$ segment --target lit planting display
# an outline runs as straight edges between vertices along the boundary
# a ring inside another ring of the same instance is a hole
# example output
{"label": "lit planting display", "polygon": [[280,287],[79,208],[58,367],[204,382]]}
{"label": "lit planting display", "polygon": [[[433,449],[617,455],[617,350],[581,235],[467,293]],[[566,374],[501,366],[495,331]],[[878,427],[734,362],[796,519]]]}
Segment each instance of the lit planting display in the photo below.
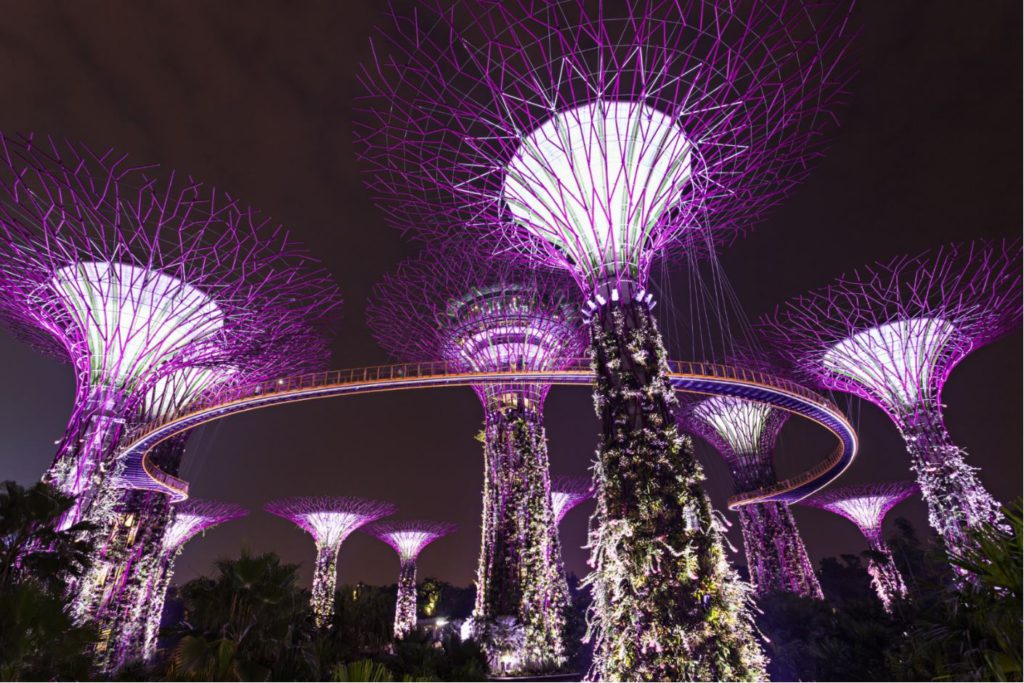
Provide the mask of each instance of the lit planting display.
{"label": "lit planting display", "polygon": [[[518,382],[514,380],[474,387],[484,407],[484,480],[482,536],[472,628],[475,637],[483,643],[493,672],[556,668],[565,662],[565,613],[568,597],[562,565],[555,559],[558,540],[550,488],[547,443],[542,420],[543,404],[550,385]],[[461,245],[451,245],[406,262],[377,286],[368,308],[369,324],[379,342],[401,361],[444,361],[463,373],[561,370],[581,355],[584,343],[571,280],[556,272],[541,273],[502,262],[489,261]]]}
{"label": "lit planting display", "polygon": [[394,636],[400,639],[417,626],[416,562],[419,555],[426,546],[438,539],[454,532],[457,527],[453,524],[423,521],[391,522],[386,521],[367,526],[365,531],[391,546],[399,556],[400,567],[398,580],[394,624]]}
{"label": "lit planting display", "polygon": [[882,534],[882,523],[889,510],[918,491],[918,486],[910,482],[895,482],[859,486],[837,487],[828,489],[803,500],[801,504],[824,509],[844,517],[854,523],[865,537],[876,556],[869,559],[868,570],[875,590],[887,611],[891,611],[893,600],[905,598],[907,590]]}
{"label": "lit planting display", "polygon": [[963,547],[967,530],[980,524],[1000,521],[999,503],[984,489],[973,468],[965,462],[965,452],[952,442],[942,416],[941,390],[953,368],[973,351],[1021,325],[1021,242],[977,242],[944,246],[916,256],[903,256],[867,267],[838,279],[829,286],[781,305],[764,325],[779,349],[804,375],[826,388],[852,393],[881,407],[898,427],[905,441],[929,514],[930,523],[953,552]]}
{"label": "lit planting display", "polygon": [[428,237],[455,233],[488,244],[504,257],[570,272],[587,298],[591,355],[596,376],[595,405],[603,427],[596,468],[597,510],[591,534],[592,636],[596,647],[592,677],[600,679],[740,679],[764,677],[763,658],[750,627],[744,588],[725,561],[721,538],[688,443],[677,431],[664,347],[651,310],[654,296],[646,288],[651,265],[658,259],[705,252],[750,227],[804,177],[845,76],[841,56],[848,8],[765,2],[739,10],[726,3],[667,1],[629,4],[517,1],[500,3],[462,3],[438,17],[426,11],[394,18],[375,40],[373,59],[364,72],[367,119],[359,136],[370,185],[397,228]]}
{"label": "lit planting display", "polygon": [[289,520],[310,534],[315,539],[317,552],[314,570],[311,603],[317,628],[330,628],[334,612],[338,554],[341,546],[351,533],[364,525],[394,513],[396,506],[385,502],[348,497],[299,497],[270,502],[264,507],[270,513]]}
{"label": "lit planting display", "polygon": [[[685,429],[699,435],[710,443],[726,462],[732,474],[736,494],[758,489],[775,483],[774,451],[778,435],[788,415],[765,404],[727,396],[717,396],[688,402],[680,413],[680,420]],[[759,595],[782,591],[819,599],[824,597],[791,512],[785,502],[773,501],[744,505],[738,509],[750,577]]]}

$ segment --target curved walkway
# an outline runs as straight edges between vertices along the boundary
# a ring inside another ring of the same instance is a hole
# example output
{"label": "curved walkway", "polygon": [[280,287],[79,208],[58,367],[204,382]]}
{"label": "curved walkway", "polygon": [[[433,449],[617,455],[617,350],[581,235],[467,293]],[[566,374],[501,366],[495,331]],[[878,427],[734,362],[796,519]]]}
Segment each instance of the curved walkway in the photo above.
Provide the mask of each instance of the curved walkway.
{"label": "curved walkway", "polygon": [[[281,404],[337,396],[443,386],[466,386],[493,383],[539,383],[556,385],[587,385],[592,383],[593,374],[588,361],[581,359],[562,371],[542,371],[460,372],[443,363],[414,363],[330,371],[288,378],[235,388],[189,406],[187,412],[140,426],[126,436],[120,456],[124,462],[122,477],[127,487],[168,493],[177,501],[188,497],[188,483],[158,469],[148,456],[152,448],[164,440],[208,422],[239,413]],[[760,372],[719,364],[670,361],[670,380],[677,391],[714,395],[733,396],[763,402],[815,422],[833,434],[838,442],[836,449],[813,468],[765,488],[736,495],[729,499],[729,508],[765,501],[795,502],[821,488],[841,474],[856,456],[858,445],[857,435],[844,414],[829,400],[795,383]]]}

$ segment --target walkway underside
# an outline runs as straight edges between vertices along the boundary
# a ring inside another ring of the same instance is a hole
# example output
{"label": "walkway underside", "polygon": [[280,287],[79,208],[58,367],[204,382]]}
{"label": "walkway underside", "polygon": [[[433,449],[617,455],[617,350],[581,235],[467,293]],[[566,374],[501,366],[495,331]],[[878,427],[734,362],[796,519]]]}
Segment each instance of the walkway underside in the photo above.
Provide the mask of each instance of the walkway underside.
{"label": "walkway underside", "polygon": [[[590,385],[594,376],[587,360],[580,360],[565,370],[536,372],[511,369],[503,372],[466,373],[458,371],[443,363],[419,363],[340,370],[288,378],[228,390],[206,401],[191,405],[187,411],[158,422],[141,425],[126,437],[120,456],[125,462],[123,477],[125,487],[164,492],[181,501],[188,497],[188,483],[161,471],[149,458],[149,453],[159,442],[203,424],[238,413],[282,404],[322,398],[398,390],[478,385],[492,383],[539,383],[557,385]],[[814,467],[796,476],[765,488],[733,496],[729,501],[730,509],[762,501],[796,502],[828,484],[846,469],[856,456],[858,444],[856,433],[844,414],[829,400],[795,383],[759,372],[727,365],[672,361],[670,378],[677,391],[713,395],[732,396],[762,402],[817,423],[833,434],[838,442],[837,448]]]}

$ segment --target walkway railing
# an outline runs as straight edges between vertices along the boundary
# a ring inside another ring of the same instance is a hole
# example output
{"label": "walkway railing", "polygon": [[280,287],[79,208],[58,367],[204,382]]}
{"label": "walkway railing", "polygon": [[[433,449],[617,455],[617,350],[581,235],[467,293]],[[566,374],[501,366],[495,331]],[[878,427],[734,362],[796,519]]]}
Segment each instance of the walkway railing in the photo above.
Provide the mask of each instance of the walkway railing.
{"label": "walkway railing", "polygon": [[[211,420],[248,409],[324,396],[432,386],[508,383],[589,384],[593,375],[589,360],[579,359],[558,370],[530,371],[514,367],[490,372],[466,372],[443,362],[411,363],[327,371],[232,387],[192,403],[184,412],[139,425],[125,436],[122,455],[128,461],[129,485],[139,488],[162,490],[180,499],[187,497],[188,484],[156,467],[148,458],[148,452],[160,441]],[[842,412],[828,399],[794,382],[754,370],[716,363],[669,361],[670,379],[678,390],[715,394],[738,395],[765,402],[816,421],[837,436],[841,444],[828,458],[806,472],[766,488],[739,494],[729,500],[729,506],[734,507],[803,491],[826,477],[830,480],[849,465],[856,452],[856,436]]]}

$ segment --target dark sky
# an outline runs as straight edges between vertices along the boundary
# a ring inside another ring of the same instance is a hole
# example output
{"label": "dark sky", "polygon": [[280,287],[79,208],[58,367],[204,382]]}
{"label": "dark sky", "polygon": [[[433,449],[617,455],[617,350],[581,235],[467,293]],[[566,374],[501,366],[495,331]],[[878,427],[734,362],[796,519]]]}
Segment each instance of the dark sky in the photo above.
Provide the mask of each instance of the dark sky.
{"label": "dark sky", "polygon": [[[337,368],[387,363],[363,322],[365,301],[374,282],[415,249],[387,227],[363,190],[350,134],[357,65],[366,56],[371,25],[382,20],[380,0],[308,1],[53,2],[0,0],[0,130],[57,134],[120,150],[196,176],[229,191],[287,224],[333,271],[347,300],[332,363]],[[953,240],[1017,235],[1021,228],[1021,4],[1013,1],[955,2],[865,2],[858,8],[860,73],[831,150],[806,184],[752,234],[722,255],[722,262],[749,318],[755,318],[779,302],[861,264]],[[314,545],[301,531],[258,510],[266,500],[287,495],[330,494],[378,497],[398,503],[401,516],[458,521],[462,531],[423,552],[420,576],[432,575],[466,585],[472,580],[479,537],[481,455],[475,439],[482,411],[470,389],[440,389],[306,402],[232,417],[193,436],[184,470],[197,497],[235,501],[254,512],[189,543],[179,562],[178,581],[208,570],[211,561],[246,546],[303,563],[308,578]],[[1004,501],[1022,494],[1020,332],[969,357],[953,374],[944,396],[949,428],[992,493]],[[70,369],[38,355],[0,332],[0,478],[33,483],[48,466],[70,408],[73,387]],[[597,425],[586,388],[554,388],[546,406],[554,473],[584,473],[595,448]],[[908,459],[895,429],[874,406],[851,403],[862,437],[862,450],[843,483],[909,478]],[[341,549],[341,580],[390,583],[398,571],[392,549],[358,534]],[[814,558],[866,548],[851,524],[821,511],[798,508],[795,514]],[[783,477],[813,463],[833,447],[828,438],[793,421],[783,434],[778,467]],[[586,505],[569,514],[561,527],[567,566],[580,575],[585,572]],[[701,444],[713,499],[720,507],[732,487],[724,466]],[[671,346],[681,346],[671,331],[687,325],[664,305],[658,309]],[[914,498],[895,510],[925,528],[924,505]]]}

